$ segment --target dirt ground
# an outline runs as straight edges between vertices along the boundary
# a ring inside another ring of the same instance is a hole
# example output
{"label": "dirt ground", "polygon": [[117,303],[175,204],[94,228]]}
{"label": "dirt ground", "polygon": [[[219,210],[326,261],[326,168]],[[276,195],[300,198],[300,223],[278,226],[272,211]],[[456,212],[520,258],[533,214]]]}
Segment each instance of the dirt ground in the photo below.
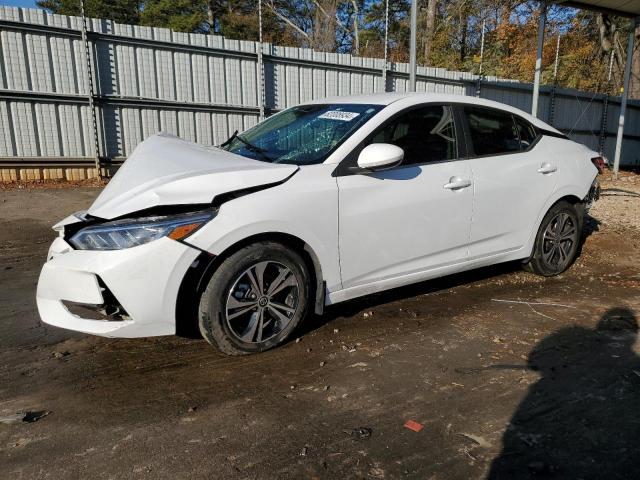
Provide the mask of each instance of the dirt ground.
{"label": "dirt ground", "polygon": [[[128,340],[93,337],[46,326],[39,321],[34,300],[37,277],[53,234],[50,227],[55,221],[87,205],[99,193],[99,187],[0,189],[0,419],[22,411],[51,411],[34,423],[0,423],[0,479],[112,478],[405,478],[428,479],[512,478],[637,478],[640,465],[640,349],[634,324],[640,308],[640,181],[632,177],[616,183],[604,182],[602,195],[585,227],[586,239],[581,257],[566,274],[546,280],[518,270],[518,265],[508,264],[432,281],[336,306],[307,325],[296,340],[265,354],[237,358],[223,356],[203,341],[169,337]],[[417,432],[404,426],[409,419],[424,426]]]}

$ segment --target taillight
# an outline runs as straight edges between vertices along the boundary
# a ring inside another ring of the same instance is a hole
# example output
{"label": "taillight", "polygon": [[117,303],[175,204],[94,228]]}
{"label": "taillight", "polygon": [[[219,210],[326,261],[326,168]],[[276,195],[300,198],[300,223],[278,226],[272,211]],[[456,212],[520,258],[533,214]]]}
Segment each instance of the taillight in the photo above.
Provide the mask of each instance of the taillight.
{"label": "taillight", "polygon": [[600,156],[591,159],[591,161],[596,168],[597,168],[599,173],[601,174],[605,171],[606,165],[604,158]]}

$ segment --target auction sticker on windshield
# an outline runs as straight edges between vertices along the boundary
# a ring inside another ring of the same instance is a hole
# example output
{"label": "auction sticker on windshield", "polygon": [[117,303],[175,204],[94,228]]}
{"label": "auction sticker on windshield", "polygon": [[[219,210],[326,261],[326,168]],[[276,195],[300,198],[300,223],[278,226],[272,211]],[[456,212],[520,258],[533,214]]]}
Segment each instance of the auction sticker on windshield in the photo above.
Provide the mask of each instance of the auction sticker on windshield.
{"label": "auction sticker on windshield", "polygon": [[317,118],[324,119],[336,120],[345,121],[350,121],[359,116],[359,113],[342,111],[335,110],[331,110],[326,112]]}

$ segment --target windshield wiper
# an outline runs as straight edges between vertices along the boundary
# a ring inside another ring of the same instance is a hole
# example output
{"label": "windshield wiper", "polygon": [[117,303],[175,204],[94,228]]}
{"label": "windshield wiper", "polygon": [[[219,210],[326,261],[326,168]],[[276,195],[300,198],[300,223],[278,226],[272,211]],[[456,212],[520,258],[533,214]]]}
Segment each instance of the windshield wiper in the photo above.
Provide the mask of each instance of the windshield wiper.
{"label": "windshield wiper", "polygon": [[236,138],[238,134],[238,130],[236,130],[226,141],[221,144],[220,143],[220,148],[226,147],[228,145]]}
{"label": "windshield wiper", "polygon": [[228,145],[234,140],[236,139],[243,143],[248,149],[258,154],[265,160],[269,162],[274,161],[270,157],[265,154],[266,150],[251,143],[242,137],[238,133],[237,129],[230,138],[221,145],[222,148]]}
{"label": "windshield wiper", "polygon": [[256,152],[257,153],[264,153],[265,151],[264,149],[253,144],[249,142],[239,135],[236,134],[234,138],[240,141],[244,144],[251,150]]}

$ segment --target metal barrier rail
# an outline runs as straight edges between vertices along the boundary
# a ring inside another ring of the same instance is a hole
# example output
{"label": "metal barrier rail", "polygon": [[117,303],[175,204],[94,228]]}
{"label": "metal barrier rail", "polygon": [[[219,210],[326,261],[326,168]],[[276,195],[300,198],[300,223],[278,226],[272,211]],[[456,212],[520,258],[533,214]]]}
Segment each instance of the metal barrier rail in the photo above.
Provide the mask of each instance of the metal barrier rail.
{"label": "metal barrier rail", "polygon": [[[0,165],[32,166],[40,163],[44,165],[90,164],[95,148],[92,144],[93,131],[89,128],[92,102],[97,113],[100,160],[107,163],[120,163],[144,137],[160,129],[203,143],[218,144],[236,129],[242,130],[255,124],[263,110],[272,113],[304,101],[325,96],[389,90],[404,91],[410,76],[406,64],[388,63],[385,70],[382,59],[364,58],[263,44],[262,63],[257,42],[228,40],[218,37],[172,32],[165,29],[119,25],[107,20],[90,20],[86,34],[90,46],[89,65],[83,65],[84,51],[79,48],[82,35],[78,18],[46,15],[38,12],[0,6],[0,121],[9,124],[9,133],[0,136]],[[618,109],[619,99],[574,90],[541,88],[541,111],[555,112],[553,126],[593,148],[611,150],[614,126],[603,123],[604,101],[608,102],[608,109]],[[420,67],[417,76],[419,90],[475,95],[478,86],[477,75]],[[531,85],[484,76],[480,79],[482,97],[497,100],[527,110],[531,104]],[[640,102],[631,102],[624,150],[627,164],[640,163],[635,152],[640,152]],[[89,96],[90,79],[97,90]],[[94,72],[94,78],[87,79],[88,69]]]}

